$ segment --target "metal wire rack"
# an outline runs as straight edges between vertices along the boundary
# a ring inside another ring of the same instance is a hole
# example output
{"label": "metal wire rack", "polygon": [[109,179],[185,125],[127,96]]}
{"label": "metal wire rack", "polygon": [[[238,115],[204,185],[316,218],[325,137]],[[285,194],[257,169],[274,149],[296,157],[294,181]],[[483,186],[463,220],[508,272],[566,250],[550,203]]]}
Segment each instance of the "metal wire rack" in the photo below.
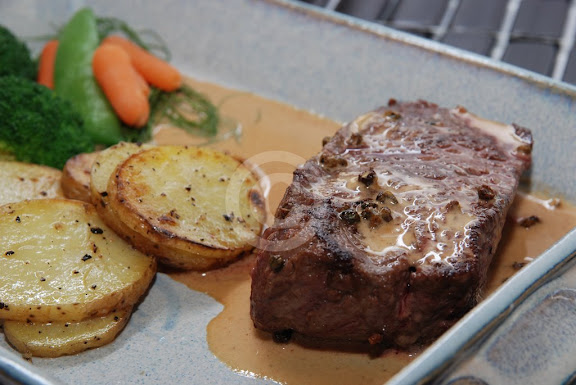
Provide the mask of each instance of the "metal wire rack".
{"label": "metal wire rack", "polygon": [[576,84],[576,52],[574,48],[576,36],[576,0],[295,0],[381,24],[461,48],[534,71],[558,80]]}

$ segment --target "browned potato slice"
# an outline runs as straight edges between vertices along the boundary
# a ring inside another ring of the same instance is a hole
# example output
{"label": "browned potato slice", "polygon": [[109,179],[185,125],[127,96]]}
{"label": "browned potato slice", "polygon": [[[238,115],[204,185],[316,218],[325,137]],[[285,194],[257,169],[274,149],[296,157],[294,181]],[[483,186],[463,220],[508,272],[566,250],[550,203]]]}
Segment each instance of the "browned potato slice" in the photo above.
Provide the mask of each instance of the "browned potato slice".
{"label": "browned potato slice", "polygon": [[[100,152],[93,164],[90,177],[90,186],[92,203],[96,206],[96,210],[105,223],[113,229],[118,234],[131,243],[136,245],[140,245],[140,249],[149,249],[154,247],[152,241],[131,230],[118,218],[116,213],[111,209],[109,203],[108,182],[118,165],[124,161],[130,156],[145,149],[153,147],[153,145],[121,142]],[[144,243],[148,246],[143,247]]]}
{"label": "browned potato slice", "polygon": [[145,252],[159,257],[162,262],[178,268],[191,269],[204,269],[223,264],[254,247],[265,219],[264,199],[256,178],[242,163],[228,155],[204,148],[177,146],[161,146],[142,151],[131,156],[119,166],[114,176],[109,180],[108,191],[109,205],[116,214],[115,219],[120,221],[133,232],[152,241],[143,243],[135,242],[135,246]]}
{"label": "browned potato slice", "polygon": [[62,175],[62,171],[47,166],[11,161],[0,161],[0,178],[3,187],[0,190],[0,204],[15,202],[27,199],[35,199],[63,197],[63,193],[60,186],[60,180]]}
{"label": "browned potato slice", "polygon": [[90,187],[92,199],[92,203],[98,207],[107,207],[107,191],[108,181],[118,165],[132,155],[145,149],[153,147],[152,146],[126,142],[121,142],[117,144],[99,152],[92,165],[90,173]]}
{"label": "browned potato slice", "polygon": [[55,199],[25,201],[0,206],[0,319],[46,323],[54,321],[77,321],[107,314],[113,310],[127,307],[136,303],[149,286],[156,269],[155,260],[136,250],[118,236],[101,221],[93,206],[76,200]]}
{"label": "browned potato slice", "polygon": [[74,156],[67,161],[64,167],[62,175],[61,185],[65,197],[91,203],[90,177],[92,166],[99,153],[100,152],[94,152],[92,153],[84,153]]}
{"label": "browned potato slice", "polygon": [[7,340],[14,348],[26,356],[53,357],[76,354],[92,348],[103,346],[113,341],[126,325],[131,315],[131,308],[123,310],[115,311],[105,316],[87,319],[79,322],[56,321],[49,323],[41,323],[10,321],[4,321],[4,333]]}

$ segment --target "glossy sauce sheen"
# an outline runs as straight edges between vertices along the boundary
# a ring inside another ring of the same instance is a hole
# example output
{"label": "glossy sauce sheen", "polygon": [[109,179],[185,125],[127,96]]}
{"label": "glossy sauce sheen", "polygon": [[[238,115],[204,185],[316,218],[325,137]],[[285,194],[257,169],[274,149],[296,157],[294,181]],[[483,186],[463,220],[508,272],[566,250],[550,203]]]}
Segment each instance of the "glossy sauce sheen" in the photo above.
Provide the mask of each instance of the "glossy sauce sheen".
{"label": "glossy sauce sheen", "polygon": [[[383,108],[360,116],[344,128],[346,140],[345,151],[340,157],[348,161],[347,166],[336,173],[326,173],[318,178],[310,178],[312,195],[316,197],[332,197],[331,201],[348,208],[350,203],[362,201],[377,205],[375,210],[387,209],[390,217],[384,222],[360,221],[354,243],[364,248],[377,264],[387,260],[398,260],[399,255],[404,256],[415,269],[437,271],[439,264],[453,268],[466,257],[472,244],[470,229],[481,225],[483,209],[478,207],[479,193],[477,189],[479,185],[491,186],[498,192],[491,206],[497,213],[511,203],[516,183],[516,176],[528,162],[516,156],[517,148],[530,145],[515,134],[515,127],[479,119],[462,109],[442,110],[433,109],[431,113],[422,112],[429,106],[421,104],[415,113],[408,107],[398,110]],[[321,158],[341,154],[342,148],[339,144],[334,147],[334,140],[324,148]],[[495,137],[494,150],[479,140],[488,135]],[[372,176],[368,184],[359,181],[359,176],[369,168]],[[356,133],[362,133],[358,143],[351,141]],[[382,194],[382,188],[389,195],[379,199],[375,193]],[[361,207],[353,206],[357,214],[363,215]],[[499,239],[494,235],[486,235],[491,239]],[[372,182],[379,187],[372,191]],[[428,143],[426,149],[422,148],[423,143]]]}
{"label": "glossy sauce sheen", "polygon": [[[213,353],[239,375],[271,379],[283,384],[382,384],[417,356],[418,352],[387,351],[376,357],[350,348],[324,349],[309,347],[293,342],[282,344],[273,342],[270,335],[254,329],[249,313],[250,273],[254,257],[250,256],[225,268],[204,273],[186,272],[169,273],[172,278],[185,284],[192,289],[206,293],[224,305],[224,309],[208,326],[208,344]],[[339,128],[340,124],[294,108],[253,95],[209,84],[190,81],[192,85],[209,96],[217,104],[221,103],[221,113],[236,118],[242,125],[244,132],[240,143],[230,140],[214,144],[214,147],[242,157],[257,165],[264,176],[262,182],[269,187],[268,196],[270,219],[291,180],[292,169],[320,150],[322,138],[331,135]],[[520,193],[509,213],[507,224],[489,275],[486,295],[492,292],[504,281],[559,239],[576,225],[576,208],[564,202],[555,208],[548,201]],[[158,143],[193,143],[193,139],[175,130],[167,129],[159,132],[156,137]],[[529,216],[538,216],[539,222],[528,228],[522,227],[518,221]]]}

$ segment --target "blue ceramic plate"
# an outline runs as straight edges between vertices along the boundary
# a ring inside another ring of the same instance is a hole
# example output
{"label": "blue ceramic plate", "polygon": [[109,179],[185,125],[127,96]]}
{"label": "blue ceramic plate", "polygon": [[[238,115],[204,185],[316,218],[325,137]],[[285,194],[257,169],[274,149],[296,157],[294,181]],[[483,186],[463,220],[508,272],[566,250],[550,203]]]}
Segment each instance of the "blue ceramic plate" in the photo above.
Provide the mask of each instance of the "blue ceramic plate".
{"label": "blue ceramic plate", "polygon": [[[196,78],[255,93],[342,121],[347,121],[386,102],[391,97],[405,100],[426,99],[444,106],[462,105],[479,115],[505,122],[514,122],[532,129],[536,146],[530,184],[536,189],[544,187],[576,202],[576,89],[536,74],[442,45],[351,18],[281,0],[210,0],[129,1],[27,0],[0,3],[0,21],[21,36],[38,36],[62,23],[79,7],[90,5],[98,15],[119,16],[135,26],[156,30],[170,43],[174,64],[184,72]],[[573,232],[518,274],[392,380],[392,384],[411,384],[434,378],[441,383],[538,383],[538,375],[547,376],[550,362],[574,357],[576,285],[570,262],[576,249],[576,236]],[[74,356],[51,360],[35,360],[32,366],[7,349],[0,339],[0,382],[31,384],[67,383],[72,384],[157,383],[230,384],[272,383],[268,380],[239,376],[212,355],[206,343],[206,325],[223,307],[207,295],[192,291],[159,273],[153,288],[115,344]],[[557,375],[560,382],[569,380],[576,367],[572,358]],[[538,348],[552,343],[559,349],[547,347],[539,352]]]}

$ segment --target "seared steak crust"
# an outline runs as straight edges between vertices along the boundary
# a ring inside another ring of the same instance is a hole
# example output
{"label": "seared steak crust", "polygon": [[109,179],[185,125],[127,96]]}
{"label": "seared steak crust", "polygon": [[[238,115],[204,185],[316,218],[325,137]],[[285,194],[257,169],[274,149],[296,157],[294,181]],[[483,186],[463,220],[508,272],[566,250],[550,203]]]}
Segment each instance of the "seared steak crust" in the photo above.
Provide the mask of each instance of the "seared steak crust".
{"label": "seared steak crust", "polygon": [[529,130],[513,125],[509,126],[479,119],[460,108],[448,110],[427,102],[399,103],[392,100],[388,106],[362,116],[342,128],[326,143],[321,152],[295,171],[294,178],[278,208],[274,225],[264,233],[252,277],[251,316],[257,328],[272,332],[291,330],[310,337],[404,347],[428,341],[440,335],[477,302],[486,278],[487,270],[500,238],[507,211],[514,197],[521,173],[529,167],[532,141]]}

